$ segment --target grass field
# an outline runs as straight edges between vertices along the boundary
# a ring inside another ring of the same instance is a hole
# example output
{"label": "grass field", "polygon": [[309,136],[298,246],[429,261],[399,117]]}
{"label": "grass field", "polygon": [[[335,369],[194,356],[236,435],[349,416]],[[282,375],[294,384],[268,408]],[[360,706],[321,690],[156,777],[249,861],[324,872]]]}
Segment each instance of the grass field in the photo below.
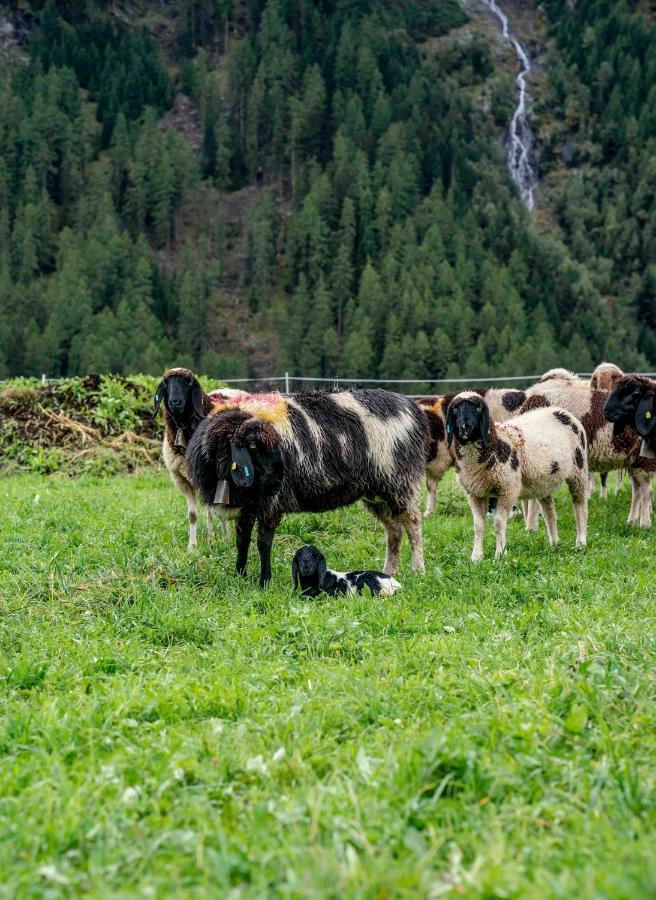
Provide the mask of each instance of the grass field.
{"label": "grass field", "polygon": [[[400,577],[405,589],[392,598],[302,600],[292,594],[289,567],[294,550],[307,540],[319,544],[335,568],[381,565],[383,532],[362,509],[287,518],[274,544],[274,585],[262,592],[256,587],[256,555],[246,582],[233,574],[234,550],[223,545],[210,556],[203,531],[199,554],[187,554],[184,503],[161,472],[142,476],[72,479],[29,475],[3,478],[0,529],[0,897],[62,896],[336,897],[643,897],[656,895],[656,723],[654,534],[627,528],[628,489],[605,502],[592,498],[588,551],[576,553],[570,504],[560,497],[561,548],[550,551],[545,531],[527,536],[517,520],[509,525],[507,558],[471,565],[472,522],[452,481],[441,491],[439,513],[426,527],[427,577],[410,575],[407,545]],[[493,537],[490,527],[485,552],[492,555]]]}

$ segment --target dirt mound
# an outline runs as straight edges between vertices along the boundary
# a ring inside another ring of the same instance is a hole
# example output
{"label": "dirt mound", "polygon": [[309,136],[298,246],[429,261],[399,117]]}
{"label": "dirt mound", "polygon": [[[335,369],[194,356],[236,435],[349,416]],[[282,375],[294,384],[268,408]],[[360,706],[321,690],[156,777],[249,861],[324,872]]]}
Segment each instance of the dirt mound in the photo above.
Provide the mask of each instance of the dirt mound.
{"label": "dirt mound", "polygon": [[72,472],[107,472],[130,471],[159,464],[162,425],[152,417],[152,398],[158,380],[145,377],[133,380],[112,376],[90,375],[84,378],[72,378],[49,384],[19,380],[0,386],[0,470],[22,468],[46,473],[64,469]]}

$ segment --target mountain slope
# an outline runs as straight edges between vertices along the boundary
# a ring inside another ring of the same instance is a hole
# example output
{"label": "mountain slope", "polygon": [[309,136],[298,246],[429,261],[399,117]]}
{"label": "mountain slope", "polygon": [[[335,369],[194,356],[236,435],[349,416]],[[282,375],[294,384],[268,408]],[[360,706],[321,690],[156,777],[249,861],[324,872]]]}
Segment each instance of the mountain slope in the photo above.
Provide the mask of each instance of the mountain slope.
{"label": "mountain slope", "polygon": [[11,374],[158,371],[175,360],[219,377],[263,375],[285,366],[304,375],[417,378],[536,370],[558,363],[584,370],[605,355],[629,368],[646,366],[652,354],[653,325],[639,320],[634,293],[612,293],[597,270],[596,257],[581,253],[569,231],[539,233],[509,182],[500,138],[513,100],[508,69],[499,65],[478,23],[455,2],[367,4],[229,0],[221,5],[200,2],[178,5],[142,3],[108,13],[91,6],[77,10],[33,3],[20,23],[29,39],[5,61],[0,116],[0,371]]}

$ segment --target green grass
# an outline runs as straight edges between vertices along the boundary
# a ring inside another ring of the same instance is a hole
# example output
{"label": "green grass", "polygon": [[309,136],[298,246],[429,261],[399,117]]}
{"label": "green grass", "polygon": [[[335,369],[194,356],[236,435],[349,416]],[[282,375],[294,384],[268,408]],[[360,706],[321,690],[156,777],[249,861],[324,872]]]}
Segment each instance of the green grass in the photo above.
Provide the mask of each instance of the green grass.
{"label": "green grass", "polygon": [[[304,601],[291,593],[290,564],[294,550],[305,541],[317,542],[337,569],[381,565],[382,529],[361,509],[287,518],[274,544],[274,584],[264,592],[257,589],[255,555],[246,582],[233,574],[234,550],[222,544],[212,557],[203,538],[198,555],[187,554],[184,503],[162,474],[74,480],[28,475],[3,479],[0,530],[0,897],[64,896],[331,897],[642,897],[656,894],[656,743],[653,533],[627,528],[628,489],[606,502],[592,498],[589,550],[576,553],[570,503],[559,498],[562,546],[552,553],[544,532],[527,536],[518,520],[510,523],[507,557],[471,565],[472,524],[452,480],[440,494],[440,513],[426,527],[427,577],[410,575],[406,545],[401,575],[404,590],[389,600],[369,597]],[[494,550],[490,526],[485,551]]]}

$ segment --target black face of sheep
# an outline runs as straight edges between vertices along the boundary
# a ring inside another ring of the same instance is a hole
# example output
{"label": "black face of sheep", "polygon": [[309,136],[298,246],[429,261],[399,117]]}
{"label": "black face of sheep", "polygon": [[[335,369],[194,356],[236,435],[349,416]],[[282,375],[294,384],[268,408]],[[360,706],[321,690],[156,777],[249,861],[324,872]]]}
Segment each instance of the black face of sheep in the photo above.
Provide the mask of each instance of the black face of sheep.
{"label": "black face of sheep", "polygon": [[604,409],[604,417],[615,426],[615,431],[621,431],[625,426],[634,424],[637,409],[648,388],[647,384],[640,379],[630,376],[624,376],[617,384],[608,397]]}
{"label": "black face of sheep", "polygon": [[184,369],[173,369],[166,373],[159,385],[154,397],[154,410],[152,414],[156,415],[162,401],[178,428],[185,428],[195,416],[199,418],[204,418],[203,399],[203,392],[200,384],[191,371]]}
{"label": "black face of sheep", "polygon": [[447,443],[450,448],[454,435],[458,443],[462,445],[481,441],[484,446],[488,446],[490,439],[490,420],[488,407],[482,400],[466,398],[450,404],[446,419]]}
{"label": "black face of sheep", "polygon": [[[260,497],[273,497],[280,491],[284,476],[284,461],[275,431],[253,418],[243,423],[236,431],[230,443],[230,458],[229,473],[234,484],[240,489],[246,491],[252,488]],[[222,479],[226,479],[228,473],[223,469],[216,474]]]}
{"label": "black face of sheep", "polygon": [[306,596],[316,596],[320,593],[322,581],[327,571],[325,557],[314,545],[306,545],[297,551],[292,562],[292,572],[294,589],[298,589],[300,581],[301,593]]}

